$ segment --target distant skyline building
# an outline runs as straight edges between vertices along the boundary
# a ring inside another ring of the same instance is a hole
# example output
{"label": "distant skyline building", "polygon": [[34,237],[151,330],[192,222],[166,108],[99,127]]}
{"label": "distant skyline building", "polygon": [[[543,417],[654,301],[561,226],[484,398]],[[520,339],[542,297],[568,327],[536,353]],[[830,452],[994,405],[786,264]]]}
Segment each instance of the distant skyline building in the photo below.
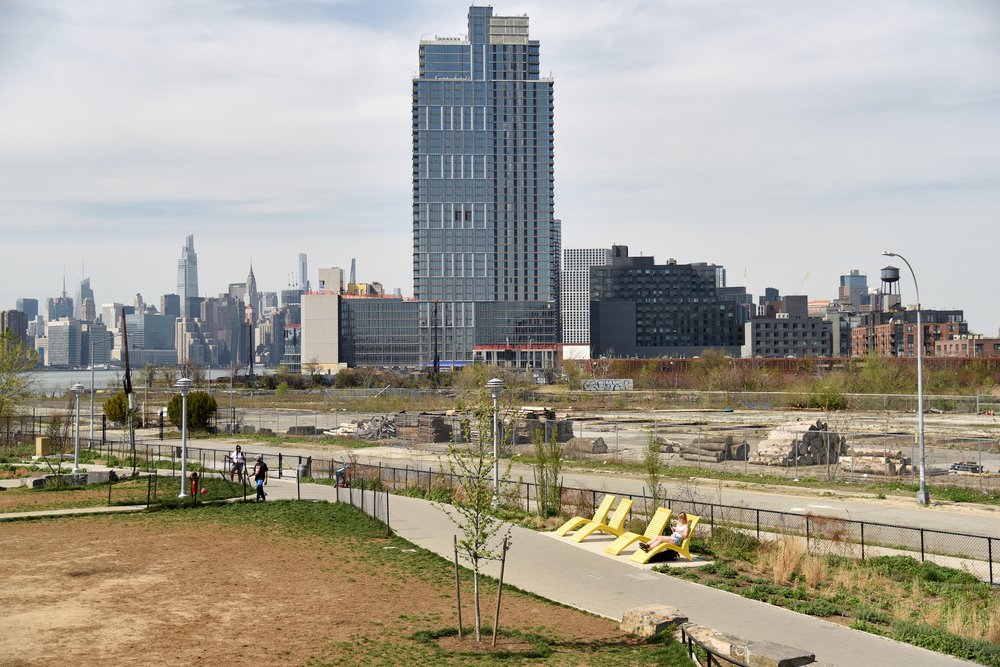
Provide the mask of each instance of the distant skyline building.
{"label": "distant skyline building", "polygon": [[0,311],[0,332],[5,332],[10,331],[16,340],[23,344],[27,344],[28,319],[23,311],[17,310],[7,310],[5,311]]}
{"label": "distant skyline building", "polygon": [[199,296],[197,262],[197,256],[194,246],[193,234],[187,235],[178,264],[177,292],[180,298],[181,317],[194,317],[191,299]]}
{"label": "distant skyline building", "polygon": [[310,291],[310,284],[308,278],[308,272],[307,253],[300,253],[298,256],[299,273],[298,278],[298,288],[303,291]]}
{"label": "distant skyline building", "polygon": [[180,317],[180,296],[177,294],[162,294],[160,301],[160,313],[166,316],[175,318]]}
{"label": "distant skyline building", "polygon": [[83,301],[88,298],[96,302],[93,290],[90,283],[90,278],[84,278],[79,285],[76,294],[74,314],[73,316],[78,319],[86,320],[83,314]]}
{"label": "distant skyline building", "polygon": [[867,275],[860,273],[858,269],[853,269],[847,274],[840,275],[840,283],[838,293],[838,299],[842,308],[856,312],[860,309],[862,305],[869,305],[870,301],[868,293]]}
{"label": "distant skyline building", "polygon": [[29,322],[35,319],[39,313],[39,303],[37,299],[29,298],[18,298],[16,301],[16,309],[24,313]]}
{"label": "distant skyline building", "polygon": [[560,312],[562,324],[562,342],[566,344],[589,344],[590,338],[590,267],[595,266],[604,266],[611,263],[612,253],[611,248],[583,249],[567,249],[563,251],[560,297]]}

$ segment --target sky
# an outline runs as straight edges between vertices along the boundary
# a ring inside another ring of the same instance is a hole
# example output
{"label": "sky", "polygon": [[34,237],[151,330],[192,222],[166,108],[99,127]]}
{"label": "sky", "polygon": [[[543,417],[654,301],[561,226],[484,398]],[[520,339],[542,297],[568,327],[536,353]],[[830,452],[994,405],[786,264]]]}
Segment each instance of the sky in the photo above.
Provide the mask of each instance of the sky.
{"label": "sky", "polygon": [[[757,0],[516,0],[493,3],[496,15],[529,15],[531,37],[541,41],[541,70],[555,79],[556,205],[565,248],[629,246],[632,254],[723,264],[729,281],[759,296],[766,286],[816,299],[835,299],[840,275],[859,268],[876,287],[880,269],[890,263],[901,266],[903,303],[917,302],[905,264],[880,256],[885,249],[906,256],[916,273],[924,308],[964,308],[972,332],[996,336],[1000,327],[997,251],[1000,241],[1000,4],[994,0]],[[357,279],[412,293],[410,93],[420,37],[465,35],[468,3],[437,0],[87,0],[0,0],[0,309],[13,308],[18,297],[43,299],[60,294],[64,272],[70,297],[82,277],[89,276],[98,303],[132,302],[137,292],[150,304],[176,289],[177,261],[186,235],[194,233],[202,295],[214,296],[246,278],[251,262],[261,291],[279,291],[295,281],[298,253],[307,252],[312,282],[319,267],[357,265]]]}

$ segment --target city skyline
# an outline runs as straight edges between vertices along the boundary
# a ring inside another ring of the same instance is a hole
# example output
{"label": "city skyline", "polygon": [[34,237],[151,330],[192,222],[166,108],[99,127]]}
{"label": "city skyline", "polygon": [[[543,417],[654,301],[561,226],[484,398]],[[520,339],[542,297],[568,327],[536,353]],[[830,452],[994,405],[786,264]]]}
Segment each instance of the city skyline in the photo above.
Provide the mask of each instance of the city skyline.
{"label": "city skyline", "polygon": [[[924,308],[963,308],[973,332],[995,335],[1000,317],[990,285],[991,247],[1000,237],[1000,158],[988,139],[1000,130],[1000,9],[986,2],[842,3],[834,13],[820,3],[712,3],[495,2],[497,15],[530,15],[530,33],[542,37],[542,70],[556,79],[556,198],[565,249],[629,245],[635,254],[726,265],[730,282],[760,296],[766,286],[816,299],[836,298],[839,276],[858,268],[875,287],[884,249],[902,254],[915,266]],[[359,278],[412,292],[411,122],[405,110],[418,65],[412,44],[428,29],[443,35],[464,35],[467,5],[451,3],[283,3],[279,8],[228,2],[127,6],[32,2],[0,6],[0,147],[0,222],[5,238],[0,274],[0,308],[13,308],[17,297],[44,299],[60,294],[65,264],[67,286],[89,277],[98,303],[131,302],[137,291],[151,304],[176,287],[178,246],[189,233],[196,237],[200,291],[211,296],[244,279],[252,259],[261,291],[280,291],[297,272],[297,253],[307,250],[313,269],[359,262]],[[901,283],[904,304],[916,302],[906,271]]]}

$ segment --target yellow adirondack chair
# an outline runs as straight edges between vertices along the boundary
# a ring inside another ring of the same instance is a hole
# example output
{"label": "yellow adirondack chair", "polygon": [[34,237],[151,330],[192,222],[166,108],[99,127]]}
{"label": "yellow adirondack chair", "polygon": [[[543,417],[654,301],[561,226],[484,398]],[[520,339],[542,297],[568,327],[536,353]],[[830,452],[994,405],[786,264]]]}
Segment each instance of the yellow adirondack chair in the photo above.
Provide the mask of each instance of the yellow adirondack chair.
{"label": "yellow adirondack chair", "polygon": [[689,513],[687,516],[689,528],[687,537],[682,542],[679,546],[668,541],[653,548],[648,551],[638,550],[630,557],[631,561],[642,564],[648,563],[648,561],[656,555],[665,551],[670,550],[674,551],[683,556],[689,561],[693,560],[689,550],[691,541],[700,518]]}
{"label": "yellow adirondack chair", "polygon": [[558,535],[563,537],[570,532],[584,525],[594,521],[603,522],[606,518],[610,510],[616,499],[616,495],[606,494],[595,511],[592,519],[576,516],[567,521],[554,532]]}
{"label": "yellow adirondack chair", "polygon": [[577,542],[581,542],[587,537],[595,532],[602,532],[612,534],[616,536],[621,536],[624,531],[624,525],[631,507],[633,503],[633,499],[623,499],[619,503],[615,511],[607,523],[594,521],[588,523],[576,531],[570,539]]}
{"label": "yellow adirondack chair", "polygon": [[647,525],[643,534],[631,532],[625,532],[620,536],[610,545],[604,549],[605,553],[612,555],[618,555],[629,546],[637,541],[645,543],[663,534],[664,531],[668,525],[672,510],[661,507],[655,511],[654,515]]}

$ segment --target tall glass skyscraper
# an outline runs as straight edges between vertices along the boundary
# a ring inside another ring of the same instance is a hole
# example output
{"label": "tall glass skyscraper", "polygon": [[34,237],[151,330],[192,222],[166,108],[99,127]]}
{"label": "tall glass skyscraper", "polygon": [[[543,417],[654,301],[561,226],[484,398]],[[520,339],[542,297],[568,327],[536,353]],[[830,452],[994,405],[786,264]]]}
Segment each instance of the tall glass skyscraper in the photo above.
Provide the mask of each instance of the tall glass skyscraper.
{"label": "tall glass skyscraper", "polygon": [[191,313],[191,299],[198,297],[197,256],[194,248],[193,235],[188,235],[182,250],[181,257],[178,262],[178,272],[177,291],[180,297],[180,305],[181,317],[194,317],[197,313]]}
{"label": "tall glass skyscraper", "polygon": [[[560,224],[554,214],[554,173],[553,80],[539,77],[539,42],[528,38],[528,17],[494,17],[492,7],[469,7],[467,37],[423,39],[419,47],[419,75],[412,83],[413,189],[413,272],[415,297],[421,301],[420,328],[440,338],[442,359],[470,360],[472,346],[494,343],[557,342]],[[477,324],[477,310],[491,321],[489,329]]]}

